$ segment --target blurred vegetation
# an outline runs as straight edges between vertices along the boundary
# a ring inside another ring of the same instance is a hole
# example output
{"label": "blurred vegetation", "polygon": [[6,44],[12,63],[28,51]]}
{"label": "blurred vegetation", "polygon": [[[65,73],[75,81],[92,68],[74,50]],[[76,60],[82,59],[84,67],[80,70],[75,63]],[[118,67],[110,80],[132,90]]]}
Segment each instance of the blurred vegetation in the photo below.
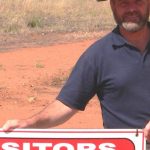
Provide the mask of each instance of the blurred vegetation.
{"label": "blurred vegetation", "polygon": [[95,0],[56,0],[58,1],[52,0],[0,0],[0,22],[1,24],[0,33],[11,33],[38,32],[44,31],[45,32],[92,32],[111,29],[114,25],[114,21],[110,10],[109,1],[103,2],[99,2],[99,3]]}

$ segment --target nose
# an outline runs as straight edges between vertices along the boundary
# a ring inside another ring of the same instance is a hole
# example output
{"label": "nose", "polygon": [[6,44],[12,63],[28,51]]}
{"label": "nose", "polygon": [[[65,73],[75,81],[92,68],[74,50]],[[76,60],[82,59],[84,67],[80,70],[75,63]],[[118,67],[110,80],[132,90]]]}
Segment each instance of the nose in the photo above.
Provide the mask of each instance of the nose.
{"label": "nose", "polygon": [[137,10],[137,7],[135,3],[130,3],[128,6],[128,10],[129,12],[133,12]]}

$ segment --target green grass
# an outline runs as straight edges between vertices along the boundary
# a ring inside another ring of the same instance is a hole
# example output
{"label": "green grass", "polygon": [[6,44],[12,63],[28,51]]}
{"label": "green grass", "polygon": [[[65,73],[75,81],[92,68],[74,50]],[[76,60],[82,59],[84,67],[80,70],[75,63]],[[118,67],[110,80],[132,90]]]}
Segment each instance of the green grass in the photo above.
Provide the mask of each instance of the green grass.
{"label": "green grass", "polygon": [[14,1],[6,0],[0,0],[0,19],[1,25],[0,32],[3,33],[18,33],[43,31],[58,32],[90,32],[103,30],[107,30],[111,29],[114,25],[114,23],[113,19],[109,5],[109,1],[103,2],[96,2],[96,0],[56,0],[58,1],[50,0],[12,0]]}
{"label": "green grass", "polygon": [[56,87],[60,87],[64,85],[69,76],[69,75],[72,70],[72,69],[67,70],[69,71],[65,71],[59,70],[57,74],[54,74],[51,78],[50,86]]}
{"label": "green grass", "polygon": [[46,66],[44,64],[39,61],[36,63],[36,68],[44,68]]}

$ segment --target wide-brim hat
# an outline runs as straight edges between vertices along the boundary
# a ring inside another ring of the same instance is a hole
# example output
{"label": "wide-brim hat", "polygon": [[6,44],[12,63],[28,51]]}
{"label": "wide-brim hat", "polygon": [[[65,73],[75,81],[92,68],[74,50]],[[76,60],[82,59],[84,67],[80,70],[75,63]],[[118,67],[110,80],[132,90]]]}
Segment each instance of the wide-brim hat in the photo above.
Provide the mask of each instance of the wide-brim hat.
{"label": "wide-brim hat", "polygon": [[105,0],[95,0],[98,2],[103,1],[107,1]]}

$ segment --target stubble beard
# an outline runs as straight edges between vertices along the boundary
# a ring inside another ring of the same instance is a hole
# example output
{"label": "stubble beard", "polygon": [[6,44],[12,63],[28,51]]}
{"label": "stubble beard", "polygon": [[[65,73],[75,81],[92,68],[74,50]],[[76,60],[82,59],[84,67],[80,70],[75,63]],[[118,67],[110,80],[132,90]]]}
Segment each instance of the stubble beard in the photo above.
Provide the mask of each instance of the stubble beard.
{"label": "stubble beard", "polygon": [[[141,14],[137,13],[138,19],[139,17],[138,21],[126,21],[126,17],[120,18],[118,16],[116,12],[114,12],[114,17],[117,24],[123,27],[126,31],[131,32],[136,32],[143,28],[145,25],[146,24],[147,24],[149,16],[149,10],[147,10],[145,14],[145,15],[142,16]],[[129,15],[131,14],[126,14]]]}

